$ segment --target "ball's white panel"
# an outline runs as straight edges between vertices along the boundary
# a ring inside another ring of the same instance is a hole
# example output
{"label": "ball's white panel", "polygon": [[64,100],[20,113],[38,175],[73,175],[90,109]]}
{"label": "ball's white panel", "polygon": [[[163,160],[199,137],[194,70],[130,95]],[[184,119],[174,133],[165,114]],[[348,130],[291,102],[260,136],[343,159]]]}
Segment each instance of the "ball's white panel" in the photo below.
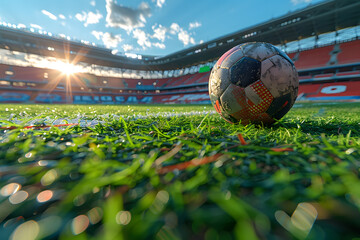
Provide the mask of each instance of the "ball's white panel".
{"label": "ball's white panel", "polygon": [[247,56],[253,58],[257,60],[262,61],[279,53],[277,51],[271,44],[259,42],[254,42],[241,46],[242,50],[243,48],[243,53]]}
{"label": "ball's white panel", "polygon": [[218,67],[214,67],[210,75],[209,80],[209,93],[219,98],[221,94],[222,94],[229,85],[231,83],[230,80],[229,73],[228,69],[226,69]]}
{"label": "ball's white panel", "polygon": [[241,48],[238,49],[224,59],[221,65],[222,68],[229,68],[240,59],[244,56],[243,52]]}
{"label": "ball's white panel", "polygon": [[261,76],[261,80],[268,90],[270,91],[274,98],[282,96],[289,93],[297,91],[298,85],[299,85],[297,72],[293,66],[289,62],[279,55],[274,56],[267,59],[262,62]]}
{"label": "ball's white panel", "polygon": [[275,66],[275,65],[272,60],[267,59],[267,60],[262,61],[261,66],[261,75],[267,71],[271,68]]}
{"label": "ball's white panel", "polygon": [[232,84],[231,83],[221,96],[220,99],[221,105],[225,111],[229,114],[231,114],[239,111],[243,109],[242,108],[239,104],[237,100],[238,96],[237,96],[233,93],[237,92],[233,90],[236,88],[240,88],[239,87]]}
{"label": "ball's white panel", "polygon": [[244,89],[245,90],[245,94],[247,98],[248,99],[253,103],[256,105],[261,104],[259,103],[263,100],[260,97],[251,86],[249,86]]}

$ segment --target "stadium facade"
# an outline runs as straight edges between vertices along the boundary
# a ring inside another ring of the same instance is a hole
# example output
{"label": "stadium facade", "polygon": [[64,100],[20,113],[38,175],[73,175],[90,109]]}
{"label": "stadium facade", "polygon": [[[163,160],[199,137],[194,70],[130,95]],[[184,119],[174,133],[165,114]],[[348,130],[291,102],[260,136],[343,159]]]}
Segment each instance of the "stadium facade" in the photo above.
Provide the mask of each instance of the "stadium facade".
{"label": "stadium facade", "polygon": [[[230,48],[241,43],[253,41],[269,42],[286,51],[293,60],[299,72],[300,84],[298,100],[360,100],[360,2],[356,0],[329,0],[297,11],[207,42],[162,57],[118,54],[112,54],[111,50],[93,45],[83,41],[79,42],[45,32],[36,32],[32,29],[20,29],[8,23],[0,23],[0,102],[65,103],[97,103],[110,104],[133,103],[209,103],[208,88],[209,71],[219,57]],[[59,65],[68,70],[68,75],[59,70]]]}

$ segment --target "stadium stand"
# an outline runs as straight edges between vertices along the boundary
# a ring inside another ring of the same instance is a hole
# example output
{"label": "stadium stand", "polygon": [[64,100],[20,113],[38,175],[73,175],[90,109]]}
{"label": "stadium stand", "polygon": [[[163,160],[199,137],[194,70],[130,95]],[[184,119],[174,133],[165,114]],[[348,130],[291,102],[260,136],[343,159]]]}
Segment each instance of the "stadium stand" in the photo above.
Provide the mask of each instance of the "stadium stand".
{"label": "stadium stand", "polygon": [[340,77],[343,76],[353,76],[360,75],[360,71],[349,71],[347,72],[342,72],[336,73],[336,76]]}
{"label": "stadium stand", "polygon": [[[96,76],[91,74],[79,73],[71,78],[71,86],[73,95],[80,99],[73,102],[82,103],[150,103],[201,103],[209,101],[207,94],[207,86],[202,84],[207,84],[210,72],[189,74],[183,76],[152,79],[138,79]],[[337,64],[331,66],[327,65],[335,45],[305,50],[297,53],[290,53],[289,57],[293,58],[298,57],[295,63],[301,73],[299,95],[301,100],[342,100],[357,99],[360,94],[360,70],[341,71],[342,64],[360,63],[359,54],[350,54],[350,50],[360,48],[360,41],[356,40],[340,44],[341,52],[337,54]],[[66,87],[66,76],[58,77],[61,73],[56,70],[0,64],[0,86],[9,88],[5,92],[0,90],[0,101],[15,102],[22,100],[37,102],[65,102],[66,97],[63,91]],[[50,88],[56,88],[53,95],[43,95],[43,90]],[[330,67],[333,72],[319,71],[310,71],[318,68]],[[333,91],[346,88],[346,91],[340,92]],[[316,83],[320,81],[330,81],[330,83]],[[331,90],[326,92],[322,91],[323,88]],[[33,93],[38,91],[40,98]],[[86,95],[90,90],[92,97]],[[104,98],[103,94],[110,94]],[[149,96],[143,101],[145,95]],[[334,89],[328,88],[334,85]],[[350,81],[348,82],[340,82],[336,81]],[[50,83],[57,79],[55,83]],[[190,86],[188,89],[183,87]]]}
{"label": "stadium stand", "polygon": [[351,63],[360,62],[360,40],[357,40],[353,41],[347,42],[340,44],[340,51],[337,56],[338,64],[346,64]]}
{"label": "stadium stand", "polygon": [[334,46],[332,45],[333,46],[329,46],[317,48],[309,50],[301,51],[299,54],[298,58],[295,62],[295,66],[300,70],[301,69],[313,68],[318,67],[323,67],[327,65],[330,59],[330,53],[332,50]]}
{"label": "stadium stand", "polygon": [[45,79],[44,76],[45,72],[46,74],[46,70],[32,67],[24,67],[12,66],[12,72],[14,73],[13,76],[10,77],[10,79],[18,80],[35,81],[42,81]]}
{"label": "stadium stand", "polygon": [[194,83],[203,83],[208,82],[208,78],[210,77],[210,73],[208,73],[210,72],[206,73],[199,77]]}
{"label": "stadium stand", "polygon": [[312,84],[308,84],[300,85],[299,90],[299,96],[300,100],[306,100],[310,101],[317,100],[329,101],[340,100],[349,100],[360,99],[360,81],[355,81],[353,82],[345,82],[331,83],[317,84],[319,83]]}
{"label": "stadium stand", "polygon": [[[39,103],[43,102],[70,103],[169,103],[209,103],[208,88],[209,71],[219,57],[230,48],[238,44],[249,41],[268,41],[287,51],[298,70],[300,83],[299,100],[358,100],[360,85],[360,40],[359,11],[354,10],[360,7],[360,2],[355,0],[329,0],[263,23],[208,42],[197,45],[163,57],[146,56],[140,60],[112,54],[110,50],[81,44],[57,38],[45,37],[23,30],[0,26],[0,63],[0,102],[30,102]],[[37,58],[54,57],[47,51],[43,51],[42,46],[50,45],[63,51],[64,45],[71,46],[72,53],[87,51],[83,64],[87,66],[87,71],[66,76],[56,69],[41,68],[18,60],[25,59],[25,54],[37,54]],[[14,56],[13,51],[23,52],[23,58]],[[323,24],[317,25],[313,22],[315,18]],[[332,12],[335,8],[337,12],[336,18]],[[30,42],[36,42],[36,44],[26,44]]]}

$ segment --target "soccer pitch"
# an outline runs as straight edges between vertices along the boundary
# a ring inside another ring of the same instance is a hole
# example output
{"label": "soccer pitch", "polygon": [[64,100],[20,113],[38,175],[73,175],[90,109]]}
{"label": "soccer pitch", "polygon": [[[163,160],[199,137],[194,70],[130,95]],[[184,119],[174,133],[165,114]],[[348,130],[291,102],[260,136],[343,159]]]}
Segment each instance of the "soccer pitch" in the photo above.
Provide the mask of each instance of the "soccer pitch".
{"label": "soccer pitch", "polygon": [[360,123],[360,103],[316,104],[304,103],[295,105],[285,117],[270,127],[252,125],[232,125],[224,121],[210,105],[132,105],[128,106],[74,105],[0,105],[0,216],[0,239],[27,239],[171,239],[351,239],[360,236]]}

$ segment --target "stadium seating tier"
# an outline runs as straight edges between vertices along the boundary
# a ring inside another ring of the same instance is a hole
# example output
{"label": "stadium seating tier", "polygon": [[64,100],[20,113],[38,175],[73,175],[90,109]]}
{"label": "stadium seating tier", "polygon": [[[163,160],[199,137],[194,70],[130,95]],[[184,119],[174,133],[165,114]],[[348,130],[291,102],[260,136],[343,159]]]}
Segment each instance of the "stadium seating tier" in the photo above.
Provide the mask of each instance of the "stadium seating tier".
{"label": "stadium seating tier", "polygon": [[[175,77],[144,79],[137,79],[113,77],[103,77],[85,73],[78,73],[68,77],[57,70],[30,67],[14,66],[0,63],[0,102],[54,102],[63,103],[67,101],[65,95],[66,87],[70,84],[74,102],[81,103],[108,103],[112,101],[116,103],[176,103],[209,102],[206,84],[211,73],[209,72],[191,74]],[[360,60],[360,40],[353,41],[288,54],[290,58],[294,60],[295,65],[302,74],[299,78],[300,82],[299,95],[302,100],[307,99],[323,100],[330,99],[346,99],[347,95],[360,99],[360,72],[359,68]],[[334,71],[322,71],[316,69],[333,66]],[[357,67],[348,67],[350,63]],[[330,65],[330,60],[335,65]],[[345,67],[340,70],[341,65]],[[329,82],[332,78],[334,82]]]}

